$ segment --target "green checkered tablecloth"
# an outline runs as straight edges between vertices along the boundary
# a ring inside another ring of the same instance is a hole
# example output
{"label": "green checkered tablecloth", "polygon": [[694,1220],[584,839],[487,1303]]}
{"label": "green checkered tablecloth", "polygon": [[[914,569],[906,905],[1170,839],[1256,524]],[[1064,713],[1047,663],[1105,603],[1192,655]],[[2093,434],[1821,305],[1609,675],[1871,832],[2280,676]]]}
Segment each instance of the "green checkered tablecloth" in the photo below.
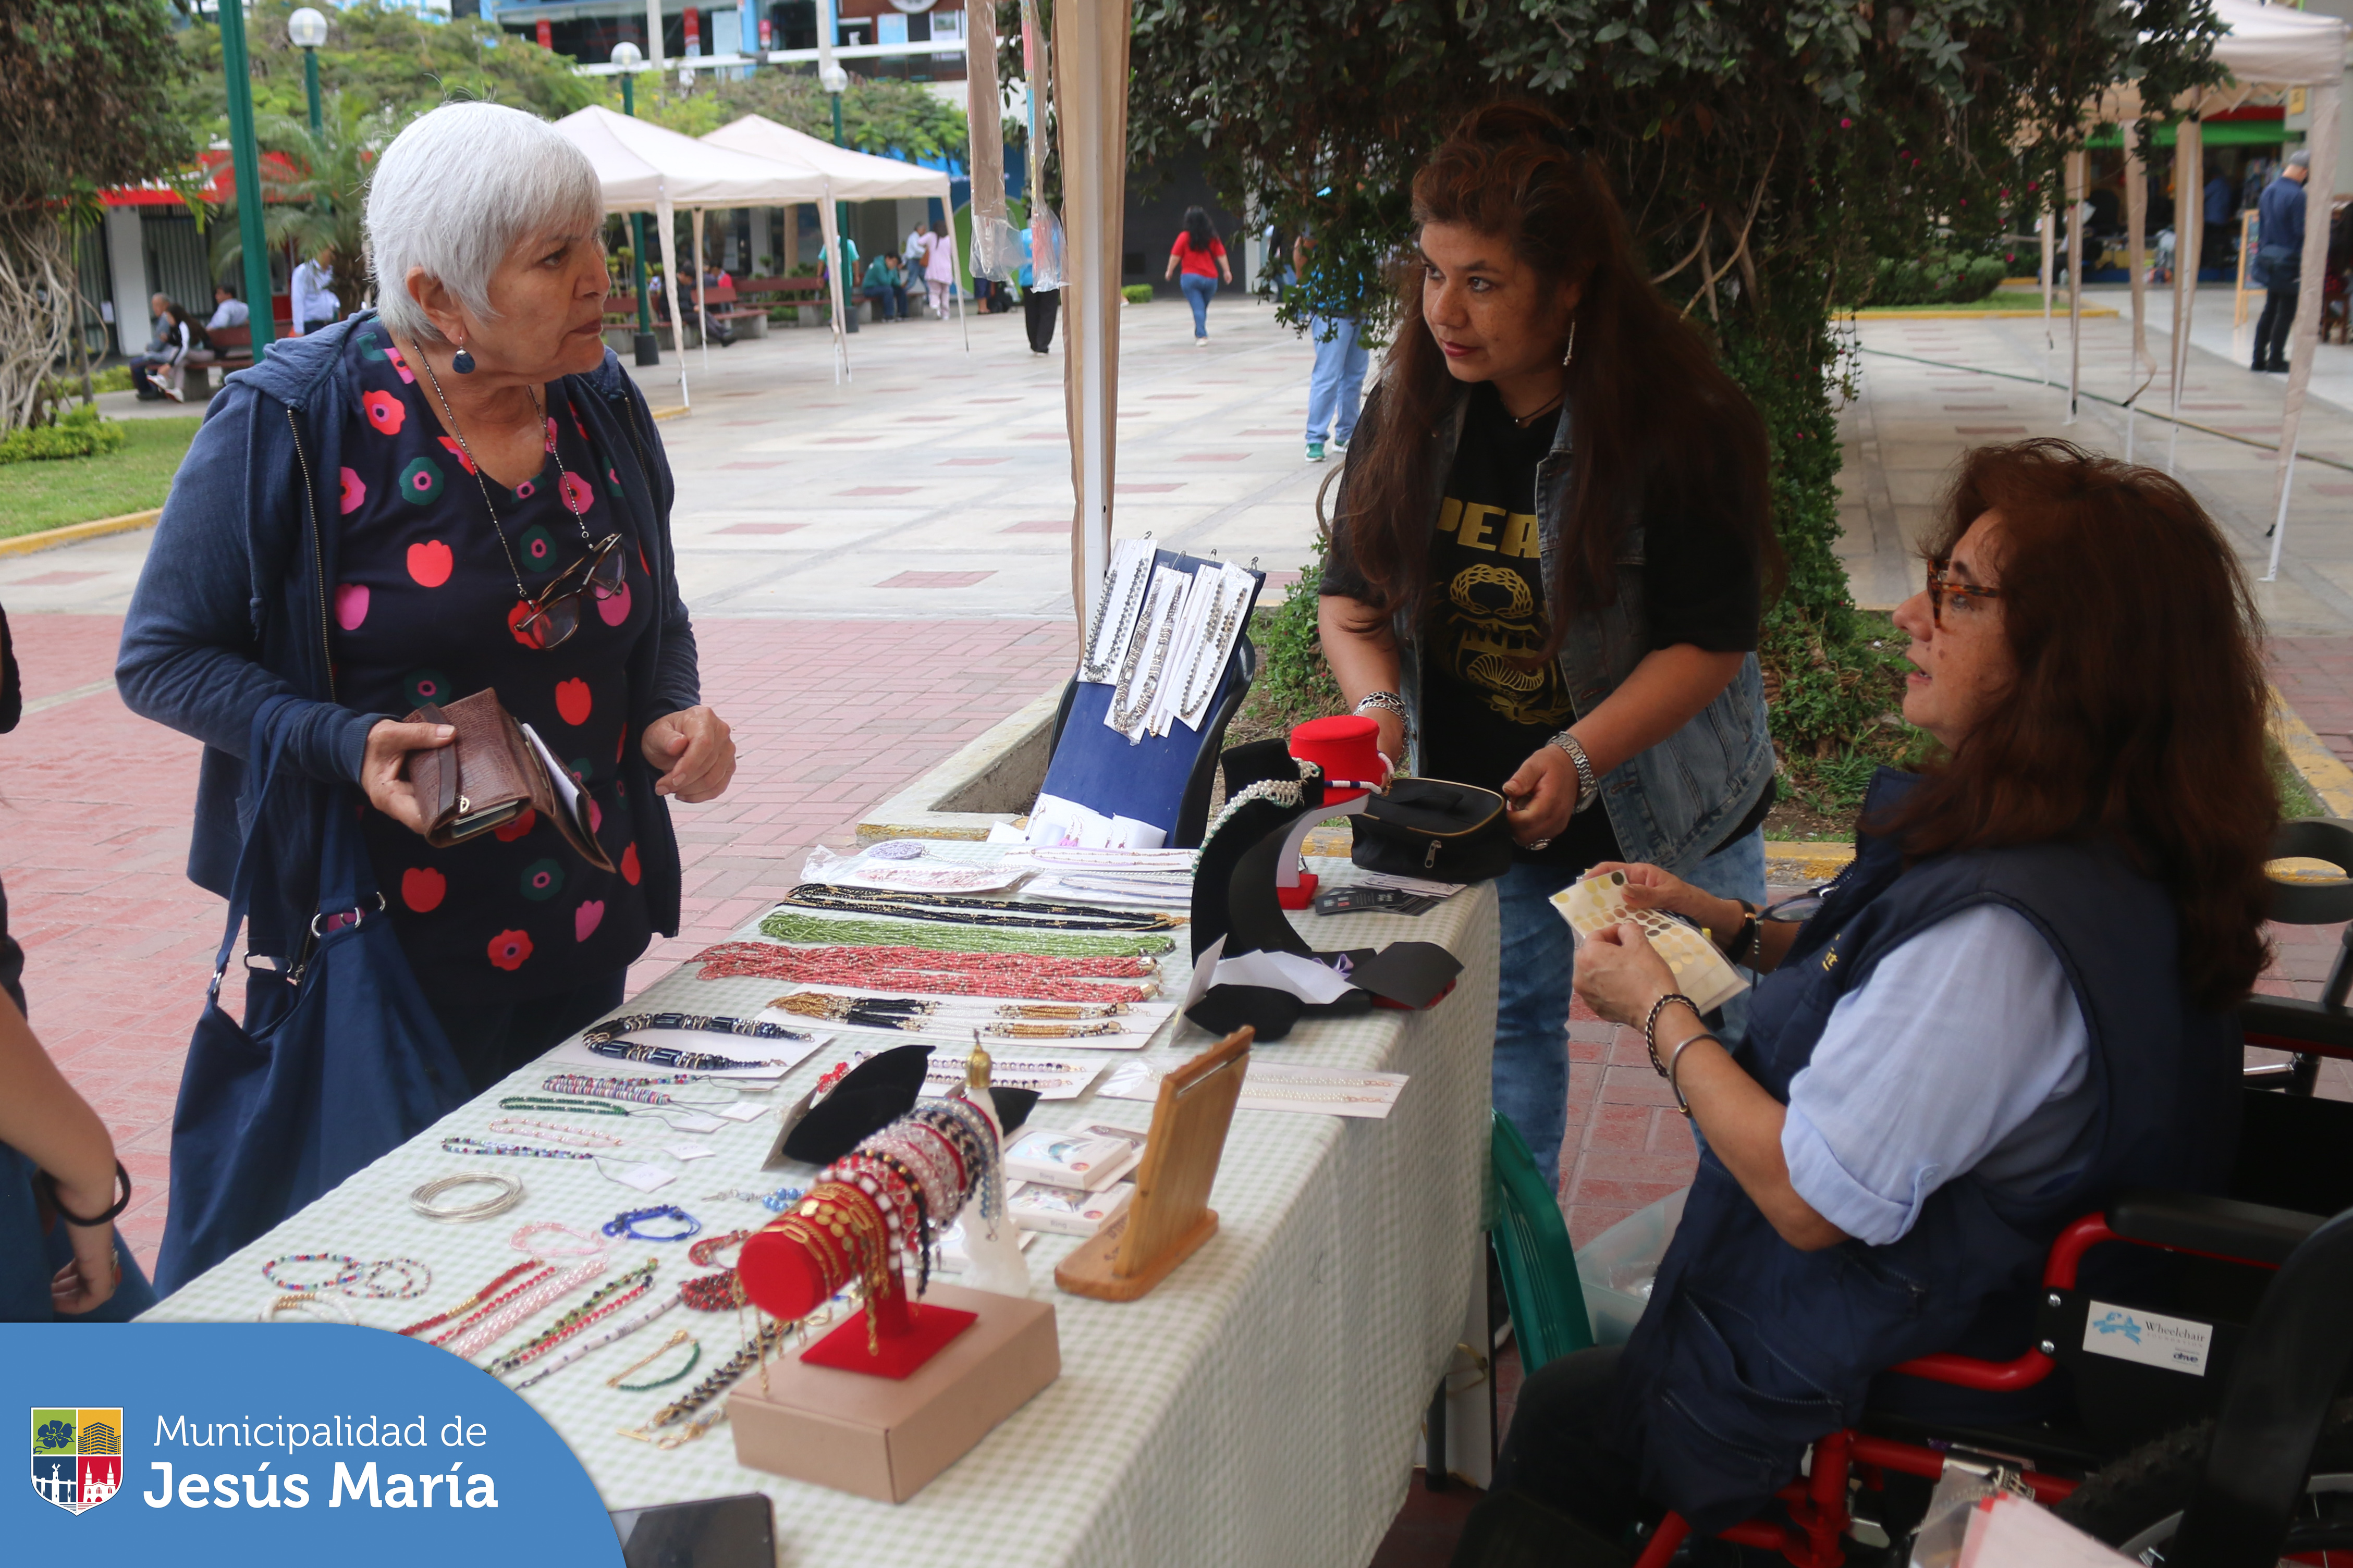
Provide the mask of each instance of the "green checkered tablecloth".
{"label": "green checkered tablecloth", "polygon": [[[1498,949],[1494,893],[1481,885],[1421,916],[1297,917],[1327,951],[1413,938],[1444,943],[1465,963],[1457,990],[1428,1010],[1304,1024],[1267,1053],[1289,1063],[1410,1073],[1412,1081],[1385,1121],[1247,1110],[1236,1114],[1212,1196],[1220,1231],[1155,1292],[1130,1305],[1071,1298],[1054,1288],[1051,1270],[1075,1242],[1043,1235],[1028,1253],[1033,1296],[1056,1306],[1062,1375],[911,1501],[891,1506],[740,1468],[728,1426],[667,1453],[617,1433],[643,1422],[674,1390],[618,1394],[604,1382],[682,1324],[701,1336],[707,1364],[741,1342],[733,1318],[679,1310],[522,1392],[575,1451],[611,1509],[760,1490],[773,1498],[782,1563],[796,1568],[888,1568],[888,1564],[1113,1565],[1364,1564],[1403,1500],[1420,1415],[1459,1336],[1477,1270]],[[155,1308],[150,1321],[251,1321],[268,1295],[259,1265],[290,1251],[417,1258],[431,1265],[435,1284],[421,1301],[352,1303],[361,1322],[391,1330],[461,1299],[518,1259],[507,1238],[522,1221],[554,1218],[588,1231],[621,1209],[673,1200],[716,1232],[765,1222],[759,1205],[710,1195],[732,1186],[765,1190],[784,1178],[757,1169],[777,1128],[775,1112],[699,1138],[655,1127],[648,1143],[707,1142],[715,1152],[650,1198],[606,1179],[588,1163],[453,1157],[438,1146],[449,1134],[486,1135],[499,1095],[538,1089],[544,1068],[527,1068],[371,1166]],[[438,1225],[411,1212],[408,1193],[432,1176],[486,1167],[523,1179],[522,1205],[483,1224]],[[759,979],[702,982],[685,965],[632,1000],[631,1008],[749,1016],[781,987]],[[1150,1105],[1091,1095],[1037,1107],[1036,1125],[1149,1125]],[[1145,1052],[1102,1054],[1169,1068],[1206,1048],[1210,1037],[1180,1019]],[[617,1247],[616,1268],[658,1254],[664,1283],[699,1273],[674,1245]],[[839,1036],[766,1098],[786,1103],[842,1054]],[[1187,979],[1181,932],[1164,980],[1179,995]]]}

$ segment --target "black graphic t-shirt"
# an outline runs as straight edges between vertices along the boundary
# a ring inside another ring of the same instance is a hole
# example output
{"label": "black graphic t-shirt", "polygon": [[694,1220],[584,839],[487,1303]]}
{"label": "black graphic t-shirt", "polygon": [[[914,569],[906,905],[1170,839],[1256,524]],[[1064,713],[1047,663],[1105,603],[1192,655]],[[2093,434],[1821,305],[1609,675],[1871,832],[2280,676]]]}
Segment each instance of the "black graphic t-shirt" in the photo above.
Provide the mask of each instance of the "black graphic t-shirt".
{"label": "black graphic t-shirt", "polygon": [[[1551,635],[1536,516],[1536,469],[1556,439],[1556,416],[1547,415],[1523,431],[1509,416],[1491,384],[1473,387],[1430,548],[1430,600],[1421,625],[1420,763],[1430,775],[1497,789],[1553,736],[1578,717],[1556,658],[1529,664]],[[1712,519],[1655,515],[1646,518],[1642,589],[1651,647],[1688,643],[1712,652],[1754,651],[1760,602],[1757,563],[1746,546]],[[1621,856],[1606,811],[1597,806],[1577,816],[1543,852],[1517,851],[1521,859],[1578,868]],[[1366,596],[1342,534],[1335,534],[1323,591],[1352,597]],[[1756,826],[1752,819],[1726,839]]]}

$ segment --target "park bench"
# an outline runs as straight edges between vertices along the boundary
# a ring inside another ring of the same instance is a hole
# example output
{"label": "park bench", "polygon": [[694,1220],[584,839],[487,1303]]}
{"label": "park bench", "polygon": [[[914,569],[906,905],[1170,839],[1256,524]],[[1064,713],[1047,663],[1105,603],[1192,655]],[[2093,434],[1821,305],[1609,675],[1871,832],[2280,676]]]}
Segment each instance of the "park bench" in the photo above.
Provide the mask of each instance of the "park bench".
{"label": "park bench", "polygon": [[183,365],[182,393],[189,401],[201,403],[208,397],[213,386],[211,374],[216,368],[224,375],[254,363],[249,325],[209,330],[206,334],[208,346],[192,350]]}
{"label": "park bench", "polygon": [[702,302],[705,315],[713,321],[738,326],[746,337],[765,337],[768,323],[766,307],[758,305],[738,303],[738,289],[733,282],[723,282],[705,287]]}

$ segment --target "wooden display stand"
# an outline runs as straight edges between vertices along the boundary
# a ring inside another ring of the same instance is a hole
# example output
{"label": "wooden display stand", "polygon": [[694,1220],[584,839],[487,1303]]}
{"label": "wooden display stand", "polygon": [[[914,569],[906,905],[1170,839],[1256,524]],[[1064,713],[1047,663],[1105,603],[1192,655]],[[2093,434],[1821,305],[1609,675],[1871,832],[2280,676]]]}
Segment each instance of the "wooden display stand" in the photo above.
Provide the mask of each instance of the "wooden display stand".
{"label": "wooden display stand", "polygon": [[[769,1365],[765,1390],[757,1373],[745,1379],[725,1403],[739,1464],[883,1501],[903,1502],[978,1443],[990,1430],[1059,1376],[1059,1344],[1052,1305],[935,1283],[917,1307],[918,1321],[953,1312],[967,1324],[911,1373],[894,1379],[788,1357]],[[859,1311],[836,1334],[854,1332],[858,1355],[864,1359],[866,1322]]]}
{"label": "wooden display stand", "polygon": [[1134,1197],[1126,1213],[1065,1258],[1056,1269],[1056,1283],[1069,1293],[1106,1300],[1128,1302],[1147,1294],[1216,1233],[1219,1218],[1207,1204],[1247,1068],[1253,1030],[1245,1026],[1162,1080]]}

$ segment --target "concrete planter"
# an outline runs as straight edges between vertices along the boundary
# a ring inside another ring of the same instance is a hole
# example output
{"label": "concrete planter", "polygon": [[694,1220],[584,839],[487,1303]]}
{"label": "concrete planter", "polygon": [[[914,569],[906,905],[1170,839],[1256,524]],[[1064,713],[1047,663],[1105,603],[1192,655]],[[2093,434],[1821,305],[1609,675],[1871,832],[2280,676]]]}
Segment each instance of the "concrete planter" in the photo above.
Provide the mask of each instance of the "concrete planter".
{"label": "concrete planter", "polygon": [[1043,784],[1051,752],[1052,726],[1062,691],[1058,685],[966,745],[893,796],[871,808],[855,829],[861,844],[899,837],[985,840],[991,827],[1027,815]]}

